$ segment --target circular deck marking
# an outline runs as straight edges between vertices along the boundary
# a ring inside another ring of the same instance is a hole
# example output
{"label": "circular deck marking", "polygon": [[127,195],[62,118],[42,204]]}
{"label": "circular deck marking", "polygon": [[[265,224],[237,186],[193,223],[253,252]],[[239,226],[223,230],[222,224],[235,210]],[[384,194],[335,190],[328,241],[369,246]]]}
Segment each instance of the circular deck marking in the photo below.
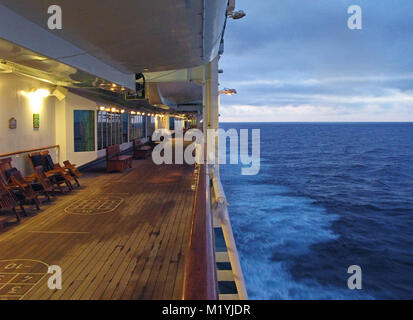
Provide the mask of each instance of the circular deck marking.
{"label": "circular deck marking", "polygon": [[81,215],[97,215],[112,212],[118,208],[123,201],[123,199],[119,197],[113,196],[108,196],[106,197],[102,197],[90,199],[79,200],[72,203],[69,207],[65,208],[65,212],[70,214]]}
{"label": "circular deck marking", "polygon": [[35,287],[46,275],[48,271],[48,265],[41,261],[26,259],[11,259],[7,260],[0,260],[0,300],[20,300],[24,298],[27,293]]}

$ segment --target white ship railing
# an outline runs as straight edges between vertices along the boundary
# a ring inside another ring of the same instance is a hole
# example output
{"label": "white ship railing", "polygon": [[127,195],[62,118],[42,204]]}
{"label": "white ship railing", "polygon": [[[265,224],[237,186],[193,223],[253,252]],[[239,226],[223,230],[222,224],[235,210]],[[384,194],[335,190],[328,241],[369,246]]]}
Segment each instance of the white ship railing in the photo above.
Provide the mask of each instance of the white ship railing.
{"label": "white ship railing", "polygon": [[228,211],[228,204],[223,187],[220,180],[216,167],[213,165],[209,167],[209,175],[212,181],[213,196],[212,207],[213,216],[220,222],[228,252],[228,254],[232,269],[239,297],[242,300],[247,300],[248,298],[247,292],[236,245],[232,230],[231,224]]}

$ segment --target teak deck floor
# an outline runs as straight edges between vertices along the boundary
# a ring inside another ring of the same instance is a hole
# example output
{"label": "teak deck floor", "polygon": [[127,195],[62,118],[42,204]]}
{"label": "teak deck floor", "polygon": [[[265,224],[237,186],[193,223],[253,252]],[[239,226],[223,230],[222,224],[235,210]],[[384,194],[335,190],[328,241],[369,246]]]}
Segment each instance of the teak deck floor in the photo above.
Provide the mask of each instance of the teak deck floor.
{"label": "teak deck floor", "polygon": [[[191,221],[190,217],[195,193],[190,189],[193,182],[193,167],[184,165],[172,165],[156,166],[149,160],[133,161],[133,168],[122,173],[89,172],[81,180],[82,188],[65,195],[60,195],[49,205],[44,205],[39,213],[29,218],[23,219],[22,223],[0,232],[0,299],[179,299],[183,279],[184,255],[188,244]],[[49,290],[47,283],[50,276],[47,272],[50,265],[56,265],[62,268],[63,289],[59,290]]]}

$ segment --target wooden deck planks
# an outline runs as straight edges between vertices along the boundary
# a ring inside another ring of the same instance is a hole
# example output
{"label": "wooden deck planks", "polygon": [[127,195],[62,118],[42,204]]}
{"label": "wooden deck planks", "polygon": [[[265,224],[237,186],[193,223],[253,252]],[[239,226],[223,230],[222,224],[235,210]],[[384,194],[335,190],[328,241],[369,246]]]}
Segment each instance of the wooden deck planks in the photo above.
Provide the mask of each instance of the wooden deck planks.
{"label": "wooden deck planks", "polygon": [[[184,165],[180,166],[174,165],[157,166],[146,160],[133,162],[134,169],[117,174],[88,173],[82,181],[86,186],[68,195],[60,196],[50,205],[44,206],[42,212],[24,221],[22,224],[0,233],[0,260],[9,259],[33,259],[61,266],[63,273],[63,289],[53,291],[47,288],[47,277],[34,286],[23,298],[28,299],[178,299],[181,288],[184,255],[188,241],[188,236],[190,225],[190,212],[195,195],[191,189],[193,167]],[[119,207],[112,212],[95,215],[77,215],[68,213],[64,210],[77,201],[87,199],[98,199],[113,195],[124,199]]]}
{"label": "wooden deck planks", "polygon": [[[152,244],[152,249],[148,257],[141,266],[141,273],[140,280],[135,285],[135,289],[131,293],[130,298],[135,299],[144,299],[142,298],[150,299],[143,294],[151,288],[155,286],[154,279],[150,278],[151,273],[156,272],[157,264],[163,263],[170,263],[166,258],[165,245],[170,234],[177,231],[174,228],[176,217],[180,212],[178,206],[174,212],[170,215],[167,220],[161,220],[161,224],[156,227],[155,231],[151,235],[150,240]],[[166,232],[167,228],[172,228],[170,233]],[[139,272],[139,268],[135,268]],[[180,188],[177,185],[176,188]],[[178,190],[174,192],[180,192]]]}
{"label": "wooden deck planks", "polygon": [[[166,257],[157,261],[156,267],[152,268],[151,274],[151,278],[155,285],[145,288],[147,289],[142,298],[149,299],[153,297],[162,297],[164,290],[167,285],[174,286],[176,278],[176,273],[173,266],[179,261],[181,256],[183,256],[184,252],[182,252],[182,244],[178,244],[185,235],[185,231],[182,227],[182,221],[189,221],[192,207],[188,207],[188,204],[183,200],[186,198],[182,197],[177,212],[175,213],[176,217],[173,228],[173,232],[169,233],[169,238],[167,243],[165,243],[166,247],[165,251]],[[181,192],[192,192],[188,189]],[[169,283],[167,280],[169,274],[170,276]]]}

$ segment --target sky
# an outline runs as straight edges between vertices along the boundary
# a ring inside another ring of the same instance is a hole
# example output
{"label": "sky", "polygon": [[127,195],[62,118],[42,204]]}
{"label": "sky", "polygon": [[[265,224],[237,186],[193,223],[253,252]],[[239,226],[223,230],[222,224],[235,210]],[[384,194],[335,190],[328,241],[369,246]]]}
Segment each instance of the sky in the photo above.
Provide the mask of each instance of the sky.
{"label": "sky", "polygon": [[[239,94],[231,96],[221,96],[220,121],[225,122],[280,122],[335,121],[365,122],[372,121],[413,121],[413,0],[407,0],[269,0],[236,0],[237,10],[244,10],[248,16],[240,20],[229,19],[225,35],[225,52],[220,61],[220,68],[225,71],[220,76],[220,88],[235,88]],[[362,30],[350,30],[346,24],[350,16],[347,12],[350,5],[359,5],[362,10]]]}

